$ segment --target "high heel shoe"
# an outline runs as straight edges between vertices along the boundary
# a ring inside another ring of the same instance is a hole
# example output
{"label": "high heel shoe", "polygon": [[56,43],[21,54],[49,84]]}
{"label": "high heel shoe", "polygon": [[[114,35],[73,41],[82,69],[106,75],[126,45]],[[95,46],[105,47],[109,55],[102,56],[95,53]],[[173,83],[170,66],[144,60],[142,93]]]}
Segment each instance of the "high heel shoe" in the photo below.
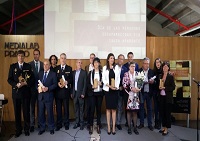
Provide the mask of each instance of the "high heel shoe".
{"label": "high heel shoe", "polygon": [[107,133],[109,136],[111,133],[111,131],[108,130]]}
{"label": "high heel shoe", "polygon": [[113,135],[117,134],[115,133],[117,132],[112,132]]}

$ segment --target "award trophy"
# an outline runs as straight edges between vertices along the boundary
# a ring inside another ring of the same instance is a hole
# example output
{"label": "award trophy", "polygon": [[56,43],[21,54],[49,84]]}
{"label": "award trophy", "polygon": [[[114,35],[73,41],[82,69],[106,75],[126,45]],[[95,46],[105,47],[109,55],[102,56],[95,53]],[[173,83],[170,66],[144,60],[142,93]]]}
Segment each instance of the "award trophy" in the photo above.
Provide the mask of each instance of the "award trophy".
{"label": "award trophy", "polygon": [[95,90],[98,86],[98,79],[94,79],[94,85],[93,86]]}
{"label": "award trophy", "polygon": [[115,79],[113,78],[111,78],[111,86],[114,87],[115,87]]}

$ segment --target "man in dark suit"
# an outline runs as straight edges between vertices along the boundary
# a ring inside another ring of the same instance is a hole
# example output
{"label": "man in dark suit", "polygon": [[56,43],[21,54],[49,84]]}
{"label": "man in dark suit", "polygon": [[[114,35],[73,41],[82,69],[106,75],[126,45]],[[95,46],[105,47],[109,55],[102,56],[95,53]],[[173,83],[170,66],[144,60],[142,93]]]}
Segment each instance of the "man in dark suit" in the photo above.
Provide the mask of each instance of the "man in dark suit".
{"label": "man in dark suit", "polygon": [[47,112],[48,129],[49,128],[51,136],[53,133],[54,135],[54,123],[53,106],[53,101],[54,97],[53,90],[55,90],[57,86],[57,84],[56,73],[50,70],[50,63],[49,61],[45,61],[44,64],[44,71],[39,72],[39,79],[42,83],[42,85],[40,85],[38,89],[39,93],[38,95],[39,111],[39,118],[40,130],[38,134],[39,135],[43,134],[45,131],[46,120],[45,119],[45,108]]}
{"label": "man in dark suit", "polygon": [[153,90],[154,80],[152,79],[154,76],[154,72],[149,67],[150,59],[146,57],[146,58],[143,59],[143,65],[141,69],[138,71],[142,72],[143,71],[145,75],[145,81],[140,94],[140,108],[139,112],[140,118],[140,125],[137,127],[140,129],[144,127],[144,112],[145,114],[144,106],[144,102],[146,102],[147,111],[147,115],[148,127],[151,131],[153,131],[152,120],[152,102]]}
{"label": "man in dark suit", "polygon": [[[127,55],[128,62],[123,65],[126,67],[127,71],[129,70],[129,63],[132,62],[133,62],[134,55],[133,52],[129,52]],[[135,71],[139,71],[139,66],[136,62],[135,65]]]}
{"label": "man in dark suit", "polygon": [[[60,65],[55,68],[55,71],[57,75],[58,86],[56,90],[55,98],[56,104],[57,120],[56,131],[60,130],[61,127],[62,129],[62,124],[64,121],[65,130],[69,130],[69,107],[70,89],[72,81],[72,67],[68,66],[66,63],[66,54],[64,53],[63,52],[60,56]],[[64,119],[62,119],[62,103],[64,107]],[[64,80],[63,78],[64,76]]]}
{"label": "man in dark suit", "polygon": [[81,60],[77,60],[76,63],[76,69],[77,70],[73,71],[73,75],[72,92],[71,96],[74,100],[74,104],[76,120],[76,123],[73,128],[75,129],[80,126],[80,130],[82,130],[84,129],[83,112],[84,100],[86,88],[86,86],[87,72],[85,70],[81,69],[82,63],[82,61]]}
{"label": "man in dark suit", "polygon": [[[34,74],[35,80],[35,86],[34,84],[31,88],[31,98],[30,113],[30,132],[34,132],[35,120],[35,106],[37,99],[38,93],[37,89],[38,81],[38,73],[41,71],[43,71],[43,61],[42,63],[39,59],[40,55],[40,51],[37,49],[36,48],[33,52],[34,60],[28,63],[31,65],[32,70]],[[37,111],[38,113],[38,108]]]}
{"label": "man in dark suit", "polygon": [[[86,90],[85,100],[84,107],[84,113],[87,120],[87,127],[89,130],[90,124],[90,118],[89,118],[91,115],[91,111],[92,107],[88,105],[90,105],[92,104],[89,104],[88,95],[88,90]],[[90,71],[94,69],[93,62],[93,61],[96,56],[94,53],[91,53],[90,56],[90,61],[89,59],[90,62],[91,63],[85,66],[85,71],[89,74]]]}
{"label": "man in dark suit", "polygon": [[30,99],[31,93],[30,88],[33,84],[34,86],[34,78],[32,70],[31,72],[31,68],[30,64],[24,62],[24,59],[25,53],[23,50],[19,50],[17,55],[18,61],[19,62],[10,65],[10,67],[8,77],[8,82],[12,87],[12,96],[14,108],[15,122],[16,132],[15,137],[19,137],[22,133],[21,114],[21,108],[22,108],[24,123],[24,130],[25,136],[29,136],[30,135],[29,131],[30,127]]}

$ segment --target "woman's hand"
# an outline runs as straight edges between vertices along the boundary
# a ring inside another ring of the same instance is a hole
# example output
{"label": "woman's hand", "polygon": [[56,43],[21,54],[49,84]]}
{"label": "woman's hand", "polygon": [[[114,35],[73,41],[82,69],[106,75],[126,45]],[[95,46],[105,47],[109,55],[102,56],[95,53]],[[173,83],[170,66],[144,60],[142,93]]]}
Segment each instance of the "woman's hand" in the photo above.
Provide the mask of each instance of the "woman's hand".
{"label": "woman's hand", "polygon": [[160,90],[164,90],[166,88],[164,87],[159,87]]}
{"label": "woman's hand", "polygon": [[139,93],[137,92],[141,91],[141,89],[134,87],[130,90],[134,92],[135,93]]}

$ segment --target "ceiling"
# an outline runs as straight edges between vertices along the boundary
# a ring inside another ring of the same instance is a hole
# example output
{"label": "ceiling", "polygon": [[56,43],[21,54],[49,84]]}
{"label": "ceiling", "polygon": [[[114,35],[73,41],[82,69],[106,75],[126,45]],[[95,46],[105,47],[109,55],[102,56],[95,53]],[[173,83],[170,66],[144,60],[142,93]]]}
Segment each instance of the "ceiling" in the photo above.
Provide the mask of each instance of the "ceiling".
{"label": "ceiling", "polygon": [[[187,31],[195,28],[200,25],[200,0],[147,0],[147,35],[164,36],[176,36]],[[26,35],[33,35],[44,34],[44,0],[0,0],[0,34],[5,34]],[[194,31],[183,35],[186,36],[200,36],[200,28]]]}

